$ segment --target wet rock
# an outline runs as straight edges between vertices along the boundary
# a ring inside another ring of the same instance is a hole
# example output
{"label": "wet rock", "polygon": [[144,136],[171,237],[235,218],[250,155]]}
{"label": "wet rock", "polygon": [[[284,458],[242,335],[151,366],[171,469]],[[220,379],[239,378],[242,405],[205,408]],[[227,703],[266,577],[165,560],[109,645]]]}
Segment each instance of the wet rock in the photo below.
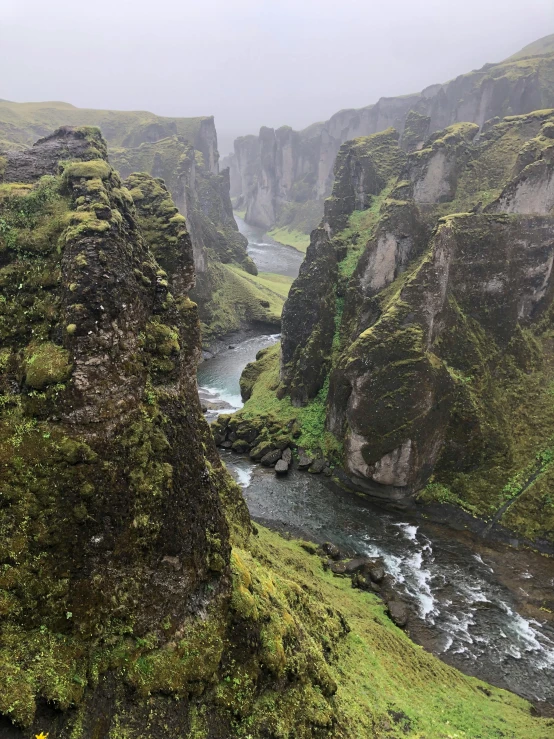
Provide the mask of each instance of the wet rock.
{"label": "wet rock", "polygon": [[205,404],[201,404],[201,410],[203,414],[204,414],[208,412],[208,408]]}
{"label": "wet rock", "polygon": [[267,453],[260,460],[262,465],[267,466],[274,466],[281,457],[281,450],[274,450]]}
{"label": "wet rock", "polygon": [[223,432],[215,432],[213,435],[214,441],[217,447],[218,446],[222,446],[226,439],[226,434]]}
{"label": "wet rock", "polygon": [[230,344],[229,346],[228,344],[228,349],[231,350],[236,348],[236,345]]}
{"label": "wet rock", "polygon": [[255,440],[259,434],[257,429],[247,423],[239,425],[236,429],[235,432],[238,438],[246,441],[251,445]]}
{"label": "wet rock", "polygon": [[223,441],[220,446],[223,448],[228,449],[232,448],[233,442],[229,440],[225,440],[227,441]]}
{"label": "wet rock", "polygon": [[324,469],[327,465],[327,461],[322,458],[316,458],[311,464],[308,471],[313,474],[320,474]]}
{"label": "wet rock", "polygon": [[364,557],[356,557],[346,562],[345,566],[347,574],[352,574],[360,571],[366,569],[368,565],[372,566],[373,562]]}
{"label": "wet rock", "polygon": [[276,474],[280,475],[284,475],[288,472],[289,466],[283,459],[279,459],[275,465],[275,470]]}
{"label": "wet rock", "polygon": [[399,600],[392,600],[387,603],[388,613],[392,621],[399,627],[404,628],[407,624],[409,616],[409,612],[405,603]]}
{"label": "wet rock", "polygon": [[301,470],[308,469],[313,462],[313,458],[309,456],[309,455],[302,451],[299,455],[298,462],[298,468]]}
{"label": "wet rock", "polygon": [[322,552],[328,556],[333,560],[337,561],[337,560],[341,559],[341,552],[339,548],[334,544],[330,542],[325,542],[320,547]]}
{"label": "wet rock", "polygon": [[381,583],[385,576],[385,572],[384,567],[380,564],[376,564],[369,568],[369,575],[372,581],[376,583]]}
{"label": "wet rock", "polygon": [[235,442],[238,438],[238,437],[235,431],[233,430],[228,433],[228,440],[232,441],[230,442]]}
{"label": "wet rock", "polygon": [[329,570],[336,575],[347,575],[346,564],[345,562],[332,562],[329,566]]}
{"label": "wet rock", "polygon": [[234,452],[242,454],[247,453],[250,449],[250,444],[246,441],[242,439],[238,439],[232,443],[232,447],[231,447]]}
{"label": "wet rock", "polygon": [[282,460],[285,461],[288,466],[290,466],[292,462],[292,453],[291,449],[287,447],[283,450],[282,455]]}
{"label": "wet rock", "polygon": [[178,557],[177,557],[167,555],[162,558],[162,564],[177,571],[181,570],[182,566],[180,561]]}
{"label": "wet rock", "polygon": [[274,449],[272,443],[268,442],[261,442],[251,450],[250,454],[250,458],[254,461],[259,461],[266,455]]}
{"label": "wet rock", "polygon": [[323,470],[323,474],[327,477],[331,477],[332,475],[332,471],[330,467],[328,466],[326,466]]}

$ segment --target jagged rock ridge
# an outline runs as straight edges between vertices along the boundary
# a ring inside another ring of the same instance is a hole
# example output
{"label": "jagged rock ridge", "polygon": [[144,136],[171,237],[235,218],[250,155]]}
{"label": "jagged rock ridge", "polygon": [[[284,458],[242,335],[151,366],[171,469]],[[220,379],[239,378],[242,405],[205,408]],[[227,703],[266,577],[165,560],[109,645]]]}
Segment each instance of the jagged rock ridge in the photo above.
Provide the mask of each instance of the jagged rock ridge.
{"label": "jagged rock ridge", "polygon": [[479,127],[492,118],[521,114],[554,106],[554,57],[551,46],[542,45],[540,54],[511,59],[499,64],[490,64],[443,84],[431,85],[420,93],[393,98],[382,98],[375,104],[361,109],[340,111],[323,123],[318,123],[298,132],[286,126],[276,129],[262,127],[258,136],[242,136],[235,141],[235,153],[223,161],[231,170],[231,190],[239,209],[246,211],[246,221],[269,230],[276,225],[302,229],[307,232],[316,225],[321,215],[321,201],[332,192],[334,162],[340,147],[345,141],[378,132],[392,126],[403,135],[403,146],[408,150],[420,147],[429,134],[457,122],[467,121],[476,123]]}

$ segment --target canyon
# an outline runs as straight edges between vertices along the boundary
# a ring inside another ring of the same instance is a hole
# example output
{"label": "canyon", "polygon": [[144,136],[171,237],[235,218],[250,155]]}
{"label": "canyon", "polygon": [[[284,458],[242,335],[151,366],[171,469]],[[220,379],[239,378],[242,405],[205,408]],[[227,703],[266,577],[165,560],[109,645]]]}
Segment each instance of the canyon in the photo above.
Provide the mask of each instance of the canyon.
{"label": "canyon", "polygon": [[[546,739],[554,728],[552,590],[554,543],[554,347],[552,334],[554,233],[554,47],[549,36],[503,62],[411,95],[348,111],[298,133],[287,127],[238,140],[234,156],[220,164],[213,117],[169,118],[147,113],[80,109],[65,103],[0,103],[0,737],[8,739],[167,739],[296,739],[496,737]],[[305,257],[286,243],[311,230]]]}
{"label": "canyon", "polygon": [[258,135],[247,135],[236,139],[233,153],[223,160],[224,165],[230,168],[232,197],[238,210],[243,211],[247,222],[268,230],[275,229],[285,241],[298,234],[309,234],[323,215],[323,200],[331,194],[335,159],[342,144],[349,140],[379,132],[389,127],[395,128],[401,136],[401,145],[407,152],[420,147],[429,135],[456,122],[472,122],[481,127],[489,120],[549,108],[554,105],[554,37],[549,36],[498,64],[490,64],[443,84],[434,84],[415,94],[382,98],[376,103],[363,108],[339,111],[327,121],[314,124],[301,131],[295,131],[287,125],[279,128],[262,127]]}

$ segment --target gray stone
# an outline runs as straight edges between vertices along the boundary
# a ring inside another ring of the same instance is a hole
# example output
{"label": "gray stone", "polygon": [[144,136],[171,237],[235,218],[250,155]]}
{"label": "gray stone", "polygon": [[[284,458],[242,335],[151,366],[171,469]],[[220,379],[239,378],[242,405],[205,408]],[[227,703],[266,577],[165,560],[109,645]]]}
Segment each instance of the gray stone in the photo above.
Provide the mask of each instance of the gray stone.
{"label": "gray stone", "polygon": [[302,470],[309,468],[313,461],[313,458],[308,455],[304,452],[300,452],[298,460],[298,468]]}
{"label": "gray stone", "polygon": [[288,472],[289,466],[283,459],[279,459],[281,460],[278,460],[275,466],[275,470],[276,474],[281,475],[285,474]]}
{"label": "gray stone", "polygon": [[392,600],[387,603],[387,607],[390,618],[396,625],[402,628],[406,626],[409,618],[409,612],[405,603],[399,600]]}
{"label": "gray stone", "polygon": [[383,565],[377,564],[369,569],[369,574],[373,582],[377,583],[381,583],[385,576],[385,571]]}
{"label": "gray stone", "polygon": [[286,464],[290,466],[292,462],[292,453],[291,449],[287,447],[283,450],[282,455],[282,460],[286,462]]}
{"label": "gray stone", "polygon": [[281,457],[281,450],[274,450],[265,454],[260,460],[262,465],[267,466],[274,466]]}
{"label": "gray stone", "polygon": [[324,469],[327,465],[326,459],[321,458],[317,458],[311,464],[308,471],[313,474],[320,474]]}

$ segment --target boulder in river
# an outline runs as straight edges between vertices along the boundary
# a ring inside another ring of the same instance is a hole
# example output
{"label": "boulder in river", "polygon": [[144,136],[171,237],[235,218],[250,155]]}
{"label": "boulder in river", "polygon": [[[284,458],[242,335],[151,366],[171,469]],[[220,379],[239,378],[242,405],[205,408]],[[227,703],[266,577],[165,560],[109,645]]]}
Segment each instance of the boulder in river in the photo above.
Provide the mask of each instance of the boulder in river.
{"label": "boulder in river", "polygon": [[247,453],[250,449],[250,444],[246,441],[242,439],[237,439],[232,445],[232,449],[234,452],[242,454]]}
{"label": "boulder in river", "polygon": [[309,467],[308,471],[313,474],[320,474],[324,469],[327,465],[326,460],[322,458],[318,458],[313,461]]}
{"label": "boulder in river", "polygon": [[261,465],[270,467],[275,465],[277,461],[281,458],[281,450],[274,450],[265,454],[261,459]]}
{"label": "boulder in river", "polygon": [[271,442],[261,442],[251,450],[250,454],[250,458],[254,461],[260,461],[264,456],[273,451],[274,448]]}
{"label": "boulder in river", "polygon": [[345,562],[345,572],[348,574],[352,574],[364,570],[368,567],[374,565],[374,562],[364,557],[357,557],[352,559]]}
{"label": "boulder in river", "polygon": [[307,454],[302,450],[299,455],[298,462],[298,468],[302,470],[309,468],[313,461],[314,461],[312,457]]}
{"label": "boulder in river", "polygon": [[385,576],[385,572],[384,568],[381,564],[377,563],[368,568],[369,575],[372,581],[376,583],[381,583]]}
{"label": "boulder in river", "polygon": [[283,475],[287,473],[289,468],[289,466],[285,460],[281,459],[279,460],[278,460],[275,466],[275,471],[277,475]]}

